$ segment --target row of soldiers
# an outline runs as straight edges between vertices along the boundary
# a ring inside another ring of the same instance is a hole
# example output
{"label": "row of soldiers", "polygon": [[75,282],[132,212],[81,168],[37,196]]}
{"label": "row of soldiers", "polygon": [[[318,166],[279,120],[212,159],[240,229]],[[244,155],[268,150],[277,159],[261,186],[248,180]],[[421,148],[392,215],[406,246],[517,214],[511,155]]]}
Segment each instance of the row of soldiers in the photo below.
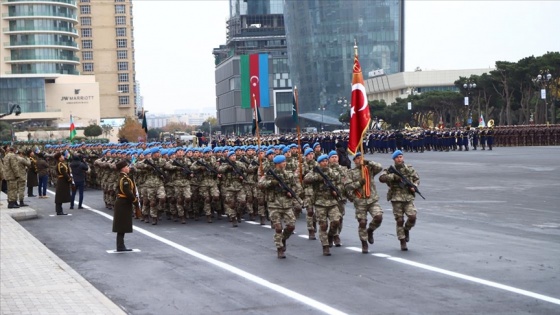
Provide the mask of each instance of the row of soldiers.
{"label": "row of soldiers", "polygon": [[[165,214],[168,219],[185,224],[189,218],[196,220],[203,216],[209,224],[225,215],[235,228],[246,214],[250,220],[258,220],[264,225],[268,216],[275,231],[274,239],[277,249],[278,258],[285,258],[286,242],[295,227],[296,218],[305,210],[309,240],[315,239],[318,231],[324,255],[329,256],[331,246],[341,246],[340,236],[346,200],[354,201],[356,209],[367,209],[365,213],[355,217],[359,220],[359,233],[363,252],[368,253],[368,243],[373,244],[373,231],[381,224],[382,216],[373,177],[382,171],[381,165],[363,160],[360,153],[354,156],[355,170],[340,166],[336,150],[324,155],[319,143],[309,147],[305,146],[302,150],[295,144],[264,147],[246,146],[206,148],[196,148],[149,146],[145,148],[105,149],[102,154],[93,164],[103,188],[106,207],[111,209],[118,194],[116,164],[124,159],[131,160],[131,173],[137,185],[141,209],[138,219],[156,226]],[[402,250],[406,250],[405,231],[409,231],[414,222],[405,225],[403,220],[397,220],[397,230]],[[374,218],[367,227],[367,212]],[[397,181],[390,173],[387,182]]]}

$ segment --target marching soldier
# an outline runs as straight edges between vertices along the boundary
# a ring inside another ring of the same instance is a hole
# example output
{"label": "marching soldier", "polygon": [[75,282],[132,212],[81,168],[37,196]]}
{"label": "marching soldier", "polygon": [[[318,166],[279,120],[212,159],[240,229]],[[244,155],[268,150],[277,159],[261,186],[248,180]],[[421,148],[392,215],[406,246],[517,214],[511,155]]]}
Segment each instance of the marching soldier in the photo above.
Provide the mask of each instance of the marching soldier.
{"label": "marching soldier", "polygon": [[246,203],[246,194],[243,186],[245,183],[245,171],[246,167],[240,162],[236,161],[236,153],[232,151],[227,154],[226,160],[227,158],[228,160],[222,163],[218,168],[218,172],[221,176],[223,182],[224,194],[224,204],[226,215],[229,217],[233,227],[238,227],[238,221],[243,216],[242,210]]}
{"label": "marching soldier", "polygon": [[[401,178],[396,174],[391,174],[385,169],[385,173],[379,177],[380,182],[385,183],[390,187],[387,196],[388,201],[391,201],[393,212],[396,222],[396,230],[402,251],[408,251],[407,244],[410,238],[409,231],[415,226],[417,211],[414,205],[415,191],[414,187],[408,187],[402,184]],[[392,156],[395,164],[395,168],[402,174],[412,183],[417,186],[420,180],[418,174],[411,165],[405,165],[402,151],[395,151]],[[404,221],[404,215],[407,215],[407,222]]]}
{"label": "marching soldier", "polygon": [[[356,166],[352,170],[348,172],[348,176],[345,182],[345,187],[348,198],[353,202],[356,210],[355,216],[358,221],[358,232],[362,247],[362,253],[368,253],[368,244],[374,244],[373,232],[381,225],[383,218],[383,212],[378,202],[379,196],[374,181],[374,177],[383,170],[381,164],[371,161],[363,160],[362,154],[358,152],[353,159]],[[373,217],[366,231],[368,213]]]}
{"label": "marching soldier", "polygon": [[340,181],[334,184],[339,187],[339,190],[342,194],[338,200],[338,208],[341,215],[339,224],[338,228],[335,232],[334,230],[333,239],[334,244],[337,248],[341,246],[341,241],[339,236],[341,232],[343,223],[343,218],[345,214],[346,196],[344,188],[344,182],[346,181],[347,173],[347,169],[342,167],[339,163],[339,157],[336,151],[331,151],[328,156],[329,160],[329,166],[332,171],[336,174]]}

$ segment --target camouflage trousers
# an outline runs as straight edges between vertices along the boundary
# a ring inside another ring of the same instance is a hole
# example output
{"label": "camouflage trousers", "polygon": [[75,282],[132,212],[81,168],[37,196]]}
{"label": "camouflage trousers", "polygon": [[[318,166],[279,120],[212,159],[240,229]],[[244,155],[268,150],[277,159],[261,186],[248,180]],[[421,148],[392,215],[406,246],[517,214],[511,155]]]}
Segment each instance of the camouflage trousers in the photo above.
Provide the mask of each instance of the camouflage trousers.
{"label": "camouflage trousers", "polygon": [[232,190],[227,190],[227,187],[224,193],[224,206],[225,214],[230,218],[234,218],[238,216],[241,217],[242,213],[242,210],[246,203],[246,194],[244,189],[238,191]]}
{"label": "camouflage trousers", "polygon": [[17,183],[17,192],[16,190],[17,195],[16,199],[20,201],[23,201],[24,199],[26,187],[26,180],[18,180]]}
{"label": "camouflage trousers", "polygon": [[338,206],[337,204],[340,214],[341,214],[340,223],[337,230],[336,230],[334,235],[337,236],[339,236],[341,232],[343,223],[343,218],[345,214],[345,210],[346,200],[341,200],[343,201],[338,201]]}
{"label": "camouflage trousers", "polygon": [[256,185],[256,183],[248,183],[245,190],[247,199],[246,204],[247,202],[247,209],[249,214],[253,214],[258,213],[258,197],[259,199],[258,193],[258,189]]}
{"label": "camouflage trousers", "polygon": [[164,187],[166,199],[166,204],[164,207],[163,211],[167,213],[168,216],[171,213],[177,213],[177,206],[176,204],[177,198],[175,194],[175,188],[174,186],[170,184],[165,184]]}
{"label": "camouflage trousers", "polygon": [[[305,200],[304,201],[304,206],[305,204],[307,209],[306,220],[307,230],[316,232],[317,217],[312,204],[312,200],[310,196],[306,196]],[[311,215],[308,214],[312,213],[311,214]]]}
{"label": "camouflage trousers", "polygon": [[358,231],[359,237],[361,241],[367,241],[368,237],[367,232],[367,225],[368,213],[372,216],[372,220],[369,224],[368,228],[374,231],[381,225],[381,223],[383,212],[378,202],[374,202],[370,204],[358,205],[355,204],[355,216],[358,222]]}
{"label": "camouflage trousers", "polygon": [[171,208],[171,214],[178,214],[179,218],[185,216],[185,204],[190,204],[191,198],[192,198],[192,194],[190,189],[190,185],[183,185],[185,186],[177,185],[173,186],[173,193],[175,200],[176,207]]}
{"label": "camouflage trousers", "polygon": [[336,235],[341,218],[341,214],[337,204],[331,206],[327,206],[315,205],[315,211],[320,228],[319,231],[319,237],[321,241],[322,246],[328,246],[328,236],[332,236]]}
{"label": "camouflage trousers", "polygon": [[[404,231],[412,229],[415,224],[417,211],[412,201],[408,202],[404,202],[392,201],[393,212],[396,222],[396,231],[398,239],[404,239],[405,235]],[[404,220],[404,215],[408,218],[405,224]]]}
{"label": "camouflage trousers", "polygon": [[154,218],[158,217],[158,212],[164,211],[165,200],[166,198],[165,190],[163,186],[156,187],[145,187],[146,194],[144,198],[144,207],[147,207],[151,217]]}
{"label": "camouflage trousers", "polygon": [[9,203],[16,202],[19,200],[17,198],[18,194],[18,181],[16,180],[7,180],[7,199]]}
{"label": "camouflage trousers", "polygon": [[[295,217],[292,208],[269,208],[269,213],[272,226],[275,231],[273,238],[276,248],[280,248],[284,246],[283,245],[282,240],[287,240],[291,235],[295,227],[296,218]],[[282,221],[285,225],[285,229],[282,228]]]}
{"label": "camouflage trousers", "polygon": [[143,185],[138,187],[139,190],[140,198],[142,201],[142,215],[145,216],[149,215],[150,213],[150,209],[148,195],[148,191],[146,186]]}
{"label": "camouflage trousers", "polygon": [[259,216],[264,217],[266,216],[266,205],[265,207],[266,201],[265,194],[262,190],[258,189],[257,190],[257,211]]}
{"label": "camouflage trousers", "polygon": [[[198,193],[199,201],[203,202],[203,210],[205,215],[212,215],[212,201],[218,201],[220,197],[220,193],[216,185],[211,185],[213,186],[198,186]],[[195,215],[199,215],[196,213],[195,211]]]}

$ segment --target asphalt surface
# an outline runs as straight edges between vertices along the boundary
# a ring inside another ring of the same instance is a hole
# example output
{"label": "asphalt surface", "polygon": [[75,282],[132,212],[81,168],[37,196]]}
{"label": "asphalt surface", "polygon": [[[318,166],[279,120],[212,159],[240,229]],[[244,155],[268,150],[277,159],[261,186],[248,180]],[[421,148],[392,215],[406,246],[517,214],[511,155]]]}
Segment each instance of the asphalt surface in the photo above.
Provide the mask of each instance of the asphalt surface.
{"label": "asphalt surface", "polygon": [[[295,234],[288,240],[287,259],[277,260],[271,229],[245,222],[233,229],[226,219],[212,223],[190,221],[185,225],[165,220],[156,226],[135,220],[136,231],[125,236],[126,245],[141,252],[112,254],[106,252],[115,248],[115,234],[111,232],[110,210],[104,210],[100,191],[88,190],[85,194],[86,210],[68,210],[68,203],[63,208],[74,215],[66,217],[54,216],[54,199],[29,198],[40,219],[20,222],[25,228],[108,297],[131,314],[320,314],[324,313],[373,314],[560,314],[560,147],[496,148],[490,151],[405,153],[405,162],[414,166],[421,178],[420,188],[427,200],[417,197],[418,221],[411,234],[408,252],[401,252],[395,233],[395,225],[390,205],[385,199],[387,187],[376,180],[384,213],[384,223],[375,233],[375,244],[370,246],[370,254],[361,254],[353,205],[348,203],[341,238],[344,246],[331,249],[332,256],[324,258],[319,240],[311,241],[298,235],[306,235],[305,219],[303,215],[297,221]],[[392,162],[388,153],[365,156],[388,167]]]}

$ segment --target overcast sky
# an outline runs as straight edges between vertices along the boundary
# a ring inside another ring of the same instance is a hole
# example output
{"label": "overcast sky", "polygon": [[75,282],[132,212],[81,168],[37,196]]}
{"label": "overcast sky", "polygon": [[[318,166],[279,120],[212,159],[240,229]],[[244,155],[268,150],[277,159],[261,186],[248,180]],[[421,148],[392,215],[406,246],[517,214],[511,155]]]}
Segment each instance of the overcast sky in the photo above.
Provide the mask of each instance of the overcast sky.
{"label": "overcast sky", "polygon": [[[560,1],[469,1],[441,1],[407,0],[405,7],[405,71],[413,71],[417,66],[425,70],[436,69],[440,70],[482,68],[493,67],[496,60],[515,61],[531,55],[539,56],[549,51],[560,51],[560,20],[558,16]],[[227,0],[134,0],[134,23],[137,79],[140,83],[145,109],[153,113],[165,113],[172,114],[177,110],[188,110],[194,113],[203,112],[215,112],[214,60],[211,49],[225,43],[226,23],[229,13]]]}

